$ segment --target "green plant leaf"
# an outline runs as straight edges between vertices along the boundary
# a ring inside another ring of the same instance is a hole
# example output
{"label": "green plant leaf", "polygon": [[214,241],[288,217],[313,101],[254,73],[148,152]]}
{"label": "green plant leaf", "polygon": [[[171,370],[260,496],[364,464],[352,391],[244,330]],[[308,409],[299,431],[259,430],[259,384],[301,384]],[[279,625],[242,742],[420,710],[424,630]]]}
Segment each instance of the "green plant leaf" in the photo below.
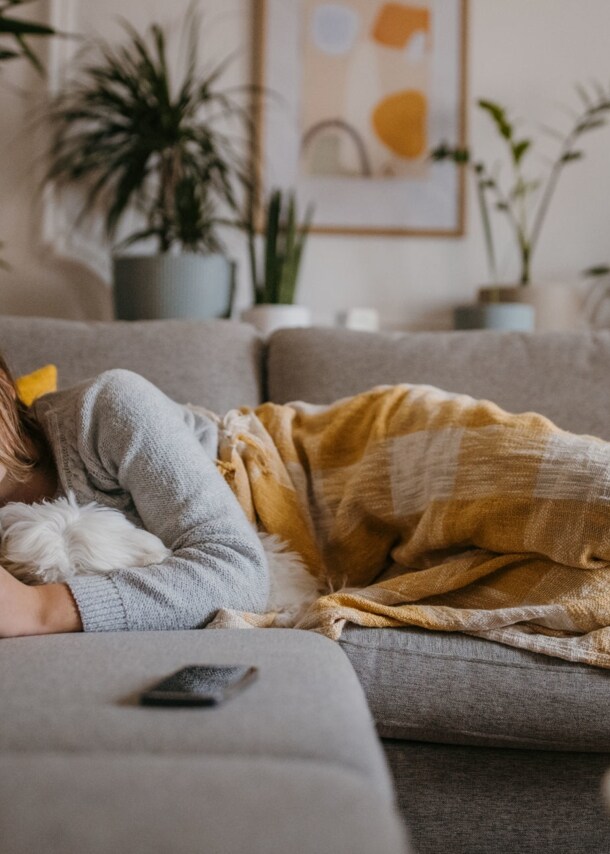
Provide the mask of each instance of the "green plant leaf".
{"label": "green plant leaf", "polygon": [[606,125],[606,120],[602,118],[603,119],[587,119],[578,125],[575,130],[575,133],[581,134],[582,133],[587,132],[598,129]]}
{"label": "green plant leaf", "polygon": [[507,118],[505,109],[496,103],[485,99],[478,100],[478,106],[490,115],[502,137],[511,142],[513,135],[513,127]]}
{"label": "green plant leaf", "polygon": [[[313,204],[309,204],[306,210],[304,219],[299,231],[298,239],[295,250],[294,271],[294,286],[295,292],[298,279],[302,258],[310,231],[315,209]],[[294,292],[293,299],[294,301]]]}
{"label": "green plant leaf", "polygon": [[610,266],[606,265],[598,265],[587,269],[583,271],[582,275],[589,277],[597,277],[604,276],[610,274]]}
{"label": "green plant leaf", "polygon": [[469,162],[470,156],[469,150],[465,148],[451,147],[444,143],[442,143],[430,152],[430,156],[433,161],[440,162],[446,160],[450,160],[457,164],[465,164]]}
{"label": "green plant leaf", "polygon": [[284,259],[278,301],[284,304],[291,304],[294,299],[296,284],[295,254],[297,238],[296,229],[296,206],[294,193],[288,194],[288,206],[286,215],[282,226],[283,248],[282,254]]}
{"label": "green plant leaf", "polygon": [[590,109],[589,114],[592,116],[597,114],[606,112],[610,110],[610,102],[607,97]]}
{"label": "green plant leaf", "polygon": [[586,108],[590,108],[592,106],[593,102],[584,86],[580,83],[576,83],[575,86],[576,91]]}
{"label": "green plant leaf", "polygon": [[55,30],[50,26],[33,22],[7,18],[3,16],[0,19],[0,34],[8,34],[16,36],[23,36],[46,37],[55,35]]}
{"label": "green plant leaf", "polygon": [[265,251],[265,264],[263,297],[262,302],[271,303],[276,303],[282,264],[278,244],[282,198],[280,190],[276,190],[271,195],[267,212],[267,219]]}
{"label": "green plant leaf", "polygon": [[0,52],[0,62],[11,60],[17,58],[26,58],[34,68],[42,74],[43,67],[41,62],[30,46],[28,39],[37,39],[60,35],[54,28],[46,24],[12,17],[5,14],[7,10],[14,10],[31,1],[29,0],[11,0],[0,4],[0,36],[13,40],[14,47],[1,47]]}
{"label": "green plant leaf", "polygon": [[31,64],[40,74],[45,73],[41,62],[39,59],[29,46],[23,35],[16,35],[16,38],[22,49],[22,55],[29,60]]}
{"label": "green plant leaf", "polygon": [[512,149],[513,159],[516,166],[519,166],[524,156],[532,146],[532,140],[525,139],[518,142],[512,144],[511,149]]}
{"label": "green plant leaf", "polygon": [[513,199],[522,199],[535,192],[541,187],[541,181],[537,180],[528,181],[524,180],[520,180],[515,184],[510,193],[510,197]]}
{"label": "green plant leaf", "polygon": [[124,240],[117,244],[116,251],[119,251],[123,249],[128,248],[138,242],[152,238],[158,238],[160,237],[158,229],[154,228],[150,228],[135,232]]}
{"label": "green plant leaf", "polygon": [[430,156],[432,160],[437,161],[442,161],[447,159],[451,157],[453,150],[444,142],[440,144],[430,152]]}
{"label": "green plant leaf", "polygon": [[[9,263],[7,262],[0,255],[0,269],[4,270],[5,271],[10,271],[11,267]],[[0,241],[0,252],[4,251],[5,244],[3,241]]]}
{"label": "green plant leaf", "polygon": [[313,215],[313,206],[308,206],[303,222],[300,226],[295,193],[274,189],[270,195],[266,207],[265,252],[265,262],[264,281],[259,283],[253,278],[255,285],[255,301],[259,303],[280,304],[292,304],[294,301],[302,257]]}

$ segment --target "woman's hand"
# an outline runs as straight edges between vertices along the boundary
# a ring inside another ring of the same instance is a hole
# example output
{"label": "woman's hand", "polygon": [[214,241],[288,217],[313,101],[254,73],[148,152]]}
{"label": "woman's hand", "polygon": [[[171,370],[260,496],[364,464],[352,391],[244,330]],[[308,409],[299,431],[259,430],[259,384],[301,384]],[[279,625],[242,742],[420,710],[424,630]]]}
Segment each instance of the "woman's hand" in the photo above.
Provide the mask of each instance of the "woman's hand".
{"label": "woman's hand", "polygon": [[7,637],[81,631],[82,625],[79,613],[69,588],[64,584],[49,584],[37,586],[29,586],[16,579],[2,567],[0,567],[0,637]]}

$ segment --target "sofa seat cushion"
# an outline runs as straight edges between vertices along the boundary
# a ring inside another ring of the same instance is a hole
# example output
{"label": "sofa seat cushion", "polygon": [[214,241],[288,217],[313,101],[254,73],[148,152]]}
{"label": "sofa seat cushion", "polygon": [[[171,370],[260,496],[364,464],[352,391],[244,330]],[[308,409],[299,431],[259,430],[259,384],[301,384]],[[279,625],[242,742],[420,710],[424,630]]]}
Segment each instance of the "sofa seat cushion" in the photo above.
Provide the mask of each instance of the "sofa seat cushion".
{"label": "sofa seat cushion", "polygon": [[[368,854],[374,847],[358,840],[367,821],[381,833],[381,851],[404,854],[403,828],[394,811],[394,789],[360,682],[338,644],[306,631],[252,629],[62,635],[1,640],[0,647],[0,822],[3,844],[10,828],[12,854],[45,850],[45,854],[168,852],[192,851],[315,854],[323,849],[320,838],[334,840],[330,849]],[[218,708],[160,708],[139,706],[139,694],[179,667],[194,664],[252,664],[259,667],[258,680]],[[268,828],[273,815],[286,817],[283,828]],[[88,822],[96,845],[82,843]],[[181,843],[164,844],[174,830]],[[288,820],[294,810],[296,835]],[[48,847],[48,838],[57,839],[56,848]],[[351,829],[355,811],[361,816]],[[309,828],[317,844],[309,844]],[[200,845],[191,844],[201,834]]]}
{"label": "sofa seat cushion", "polygon": [[[256,755],[322,761],[353,770],[366,776],[372,786],[392,798],[391,783],[360,684],[340,648],[324,637],[303,631],[256,629],[86,634],[7,639],[0,641],[0,751],[61,752],[72,751],[173,754]],[[253,664],[260,668],[257,681],[225,705],[197,712],[182,708],[162,709],[139,706],[138,694],[181,666],[205,664]]]}
{"label": "sofa seat cushion", "polygon": [[385,740],[384,746],[397,783],[399,802],[410,827],[413,845],[418,854],[608,854],[610,850],[610,818],[601,796],[603,775],[610,766],[610,755],[605,753],[523,750]]}
{"label": "sofa seat cushion", "polygon": [[462,634],[434,632],[416,628],[370,629],[349,625],[343,632],[341,643],[364,687],[380,735],[385,738],[456,744],[572,751],[610,751],[610,671],[576,664]]}
{"label": "sofa seat cushion", "polygon": [[362,776],[323,762],[252,757],[123,755],[53,754],[32,755],[0,754],[0,820],[3,854],[164,854],[321,854],[367,854],[377,851],[387,854],[405,854],[405,844],[401,828],[388,801],[375,792]]}

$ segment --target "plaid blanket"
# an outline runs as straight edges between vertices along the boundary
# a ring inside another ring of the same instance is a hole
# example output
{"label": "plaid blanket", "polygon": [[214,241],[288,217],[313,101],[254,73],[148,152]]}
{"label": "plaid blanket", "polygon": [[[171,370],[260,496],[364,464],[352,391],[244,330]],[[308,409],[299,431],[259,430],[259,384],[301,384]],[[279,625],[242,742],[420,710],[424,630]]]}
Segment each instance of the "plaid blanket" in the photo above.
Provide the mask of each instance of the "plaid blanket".
{"label": "plaid blanket", "polygon": [[[292,403],[231,411],[220,423],[219,466],[251,520],[283,538],[303,558],[309,570],[336,591],[320,597],[299,625],[337,639],[346,621],[370,627],[418,626],[441,631],[460,631],[569,660],[610,667],[610,442],[565,432],[536,413],[510,414],[492,403],[422,385],[383,386],[327,406]],[[264,626],[266,618],[249,615],[249,622]]]}

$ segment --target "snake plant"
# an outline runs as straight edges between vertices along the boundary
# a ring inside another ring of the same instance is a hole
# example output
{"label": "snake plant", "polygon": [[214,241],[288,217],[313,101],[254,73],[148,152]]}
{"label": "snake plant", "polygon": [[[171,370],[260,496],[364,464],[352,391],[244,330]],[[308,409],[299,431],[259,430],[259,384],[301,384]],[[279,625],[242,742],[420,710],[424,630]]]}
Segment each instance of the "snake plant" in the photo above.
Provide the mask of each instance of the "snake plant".
{"label": "snake plant", "polygon": [[255,304],[290,304],[294,302],[301,262],[313,215],[313,206],[308,206],[303,221],[299,224],[296,198],[294,192],[287,192],[276,189],[270,195],[265,212],[265,220],[263,232],[264,260],[260,263],[256,249],[256,230],[252,216],[248,224],[248,236],[250,264]]}

